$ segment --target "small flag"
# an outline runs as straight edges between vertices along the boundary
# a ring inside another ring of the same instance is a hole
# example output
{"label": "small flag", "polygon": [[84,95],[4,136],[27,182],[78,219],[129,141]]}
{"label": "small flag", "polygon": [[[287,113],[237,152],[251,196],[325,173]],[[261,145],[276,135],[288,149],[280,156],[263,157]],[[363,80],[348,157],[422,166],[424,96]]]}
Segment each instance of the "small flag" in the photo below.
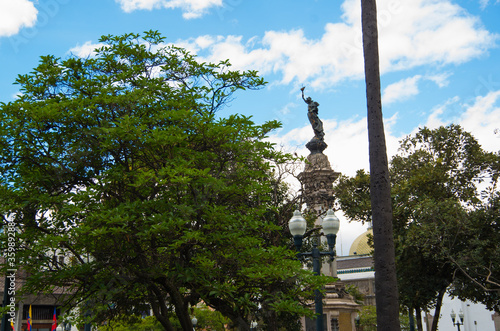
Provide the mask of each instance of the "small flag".
{"label": "small flag", "polygon": [[11,319],[11,326],[13,331],[15,331],[15,329],[13,321]]}
{"label": "small flag", "polygon": [[54,308],[53,319],[51,330],[52,331],[56,331],[57,325],[56,310],[55,306]]}
{"label": "small flag", "polygon": [[27,331],[32,331],[31,325],[32,323],[32,308],[30,304],[28,315],[27,322],[27,327],[28,327]]}

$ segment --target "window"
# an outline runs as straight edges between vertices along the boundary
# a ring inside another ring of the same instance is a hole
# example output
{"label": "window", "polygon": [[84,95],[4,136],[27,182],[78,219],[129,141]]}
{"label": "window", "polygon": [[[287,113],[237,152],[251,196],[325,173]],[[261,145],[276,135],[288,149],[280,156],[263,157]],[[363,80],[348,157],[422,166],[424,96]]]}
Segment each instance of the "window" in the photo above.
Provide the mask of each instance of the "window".
{"label": "window", "polygon": [[[31,316],[32,321],[36,322],[38,320],[52,320],[53,318],[54,310],[54,306],[46,305],[32,305],[32,315],[34,316]],[[29,311],[30,306],[28,305],[24,305],[23,310],[23,319],[27,319]],[[56,310],[56,315],[59,316],[61,310],[57,309]]]}
{"label": "window", "polygon": [[339,323],[337,318],[332,318],[331,321],[331,330],[334,331],[339,331]]}
{"label": "window", "polygon": [[[316,331],[316,319],[311,319],[306,317],[305,321],[306,323],[306,331]],[[327,317],[324,313],[323,316],[323,326],[324,330],[322,331],[326,331],[328,330],[327,325]],[[334,330],[338,331],[338,328]]]}

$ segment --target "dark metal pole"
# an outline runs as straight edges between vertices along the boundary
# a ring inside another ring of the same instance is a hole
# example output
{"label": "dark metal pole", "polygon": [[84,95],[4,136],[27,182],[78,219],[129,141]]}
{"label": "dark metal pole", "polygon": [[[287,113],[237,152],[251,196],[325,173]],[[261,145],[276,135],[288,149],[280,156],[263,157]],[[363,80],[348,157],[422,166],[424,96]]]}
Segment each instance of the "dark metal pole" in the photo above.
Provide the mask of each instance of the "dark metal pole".
{"label": "dark metal pole", "polygon": [[[315,290],[315,311],[317,315],[316,324],[316,331],[324,331],[323,322],[323,309],[322,294],[320,290]],[[314,242],[312,252],[313,267],[313,271],[317,277],[321,272],[321,255],[316,242]]]}
{"label": "dark metal pole", "polygon": [[460,331],[460,325],[463,325],[463,321],[461,324],[460,322],[457,318],[457,322],[455,322],[454,318],[453,320],[453,325],[457,326],[457,330]]}
{"label": "dark metal pole", "polygon": [[409,309],[409,325],[410,331],[415,331],[414,321],[413,310],[414,309]]}

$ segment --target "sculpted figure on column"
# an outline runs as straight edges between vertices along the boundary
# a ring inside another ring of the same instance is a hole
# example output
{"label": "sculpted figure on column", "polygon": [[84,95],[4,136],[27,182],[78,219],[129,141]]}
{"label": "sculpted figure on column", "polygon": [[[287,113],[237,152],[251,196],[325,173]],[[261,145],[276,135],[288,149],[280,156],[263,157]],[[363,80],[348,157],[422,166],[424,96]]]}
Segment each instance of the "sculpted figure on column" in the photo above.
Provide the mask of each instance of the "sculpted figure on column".
{"label": "sculpted figure on column", "polygon": [[318,109],[319,103],[315,101],[310,97],[305,98],[304,93],[305,86],[301,88],[302,94],[302,98],[308,106],[308,111],[307,115],[312,127],[314,132],[314,136],[305,146],[310,150],[311,154],[316,154],[321,153],[327,148],[327,144],[325,143],[324,138],[325,134],[323,128],[323,124],[318,115]]}
{"label": "sculpted figure on column", "polygon": [[304,95],[304,91],[305,87],[301,87],[302,94],[302,98],[308,106],[308,118],[312,126],[316,138],[322,141],[324,140],[324,137],[323,124],[318,115],[318,109],[319,103],[315,101],[310,97],[305,98]]}

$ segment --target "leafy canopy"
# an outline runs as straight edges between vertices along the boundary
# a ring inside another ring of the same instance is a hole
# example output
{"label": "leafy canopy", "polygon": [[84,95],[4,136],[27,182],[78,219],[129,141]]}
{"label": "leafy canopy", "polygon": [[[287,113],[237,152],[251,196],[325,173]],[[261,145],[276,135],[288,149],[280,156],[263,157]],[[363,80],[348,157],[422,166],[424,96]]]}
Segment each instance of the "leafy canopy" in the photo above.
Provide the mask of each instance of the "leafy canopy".
{"label": "leafy canopy", "polygon": [[[0,184],[2,199],[0,206],[5,222],[12,219],[18,227],[16,264],[30,275],[24,288],[25,293],[51,292],[56,287],[65,287],[64,305],[81,304],[92,307],[89,318],[98,322],[147,304],[165,329],[173,330],[170,316],[175,313],[183,330],[192,330],[189,307],[202,300],[244,329],[251,317],[261,311],[279,312],[293,317],[310,312],[301,305],[326,280],[303,270],[289,248],[274,244],[284,231],[270,212],[279,207],[272,178],[272,165],[288,161],[291,157],[274,150],[272,144],[263,140],[268,132],[280,126],[275,120],[257,126],[248,117],[236,115],[221,118],[216,115],[231,99],[235,91],[260,88],[266,83],[253,71],[231,71],[229,62],[201,63],[186,50],[167,44],[158,32],[150,31],[142,35],[102,36],[100,46],[88,58],[43,56],[38,66],[31,73],[18,76],[21,94],[16,101],[0,105],[0,170],[3,174]],[[57,254],[65,256],[64,263],[55,258]]]}

